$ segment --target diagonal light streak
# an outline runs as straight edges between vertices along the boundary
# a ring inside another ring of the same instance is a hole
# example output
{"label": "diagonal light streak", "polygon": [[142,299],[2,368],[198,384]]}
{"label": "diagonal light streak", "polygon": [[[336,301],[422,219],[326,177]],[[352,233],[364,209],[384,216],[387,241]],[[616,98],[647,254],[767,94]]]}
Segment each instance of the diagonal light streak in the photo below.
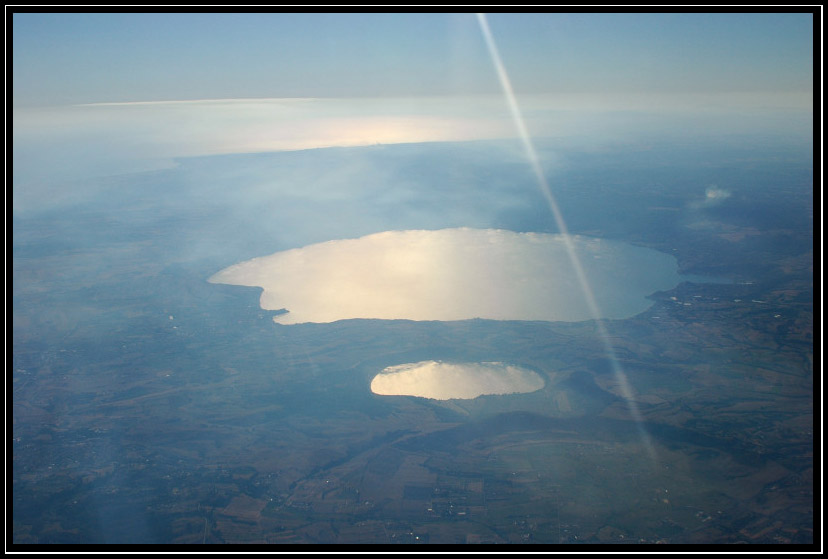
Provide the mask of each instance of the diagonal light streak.
{"label": "diagonal light streak", "polygon": [[477,17],[492,60],[513,119],[541,191],[548,204],[563,240],[565,248],[602,341],[611,364],[615,379],[626,402],[630,413],[638,428],[641,439],[651,458],[655,459],[655,452],[648,433],[644,427],[642,418],[627,377],[618,360],[609,335],[603,321],[591,287],[584,271],[562,214],[541,167],[539,158],[527,129],[509,78],[500,56],[485,14],[478,12]]}

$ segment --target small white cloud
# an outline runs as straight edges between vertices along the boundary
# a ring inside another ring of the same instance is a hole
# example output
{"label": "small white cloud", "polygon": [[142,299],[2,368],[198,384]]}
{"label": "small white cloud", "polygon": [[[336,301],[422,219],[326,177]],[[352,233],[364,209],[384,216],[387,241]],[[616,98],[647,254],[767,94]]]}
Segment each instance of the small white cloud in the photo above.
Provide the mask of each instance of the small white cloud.
{"label": "small white cloud", "polygon": [[688,205],[689,209],[696,210],[717,205],[721,203],[725,200],[731,197],[731,192],[712,183],[705,191],[704,197],[700,199],[693,199]]}
{"label": "small white cloud", "polygon": [[708,204],[713,204],[728,198],[732,195],[729,191],[720,188],[715,185],[710,185],[712,186],[708,187],[705,193],[705,199]]}

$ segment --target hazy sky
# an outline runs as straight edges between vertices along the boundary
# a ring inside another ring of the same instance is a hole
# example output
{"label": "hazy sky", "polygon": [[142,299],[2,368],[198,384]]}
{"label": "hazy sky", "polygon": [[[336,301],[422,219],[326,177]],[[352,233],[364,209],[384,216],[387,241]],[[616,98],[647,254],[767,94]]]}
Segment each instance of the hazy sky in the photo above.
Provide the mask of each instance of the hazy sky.
{"label": "hazy sky", "polygon": [[[471,14],[25,14],[13,13],[13,100],[16,107],[83,103],[245,98],[326,97],[374,97],[496,93],[500,91],[475,15]],[[489,23],[517,93],[548,93],[707,92],[812,92],[813,83],[813,35],[811,14],[489,14]]]}

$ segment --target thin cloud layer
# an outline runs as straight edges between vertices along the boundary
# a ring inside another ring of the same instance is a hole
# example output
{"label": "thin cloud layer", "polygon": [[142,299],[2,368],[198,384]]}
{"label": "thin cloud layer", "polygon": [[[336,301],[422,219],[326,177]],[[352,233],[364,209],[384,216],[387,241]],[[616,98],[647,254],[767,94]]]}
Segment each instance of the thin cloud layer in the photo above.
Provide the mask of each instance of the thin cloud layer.
{"label": "thin cloud layer", "polygon": [[172,167],[176,158],[227,154],[289,151],[321,148],[443,141],[462,141],[511,137],[513,130],[500,98],[491,97],[470,99],[233,99],[175,102],[119,103],[42,108],[15,109],[13,116],[15,211],[39,208],[61,194],[59,184],[96,177]]}
{"label": "thin cloud layer", "polygon": [[[69,181],[73,190],[81,190],[89,178],[167,168],[183,157],[404,143],[463,141],[515,138],[516,131],[503,96],[355,99],[234,99],[94,104],[57,107],[15,107],[13,111],[13,148],[14,211],[26,211],[53,205],[63,197]],[[532,137],[576,137],[593,144],[657,135],[682,136],[701,134],[787,132],[812,134],[812,116],[801,96],[760,96],[756,99],[739,97],[739,111],[732,110],[736,100],[727,96],[637,95],[538,95],[519,98]]]}
{"label": "thin cloud layer", "polygon": [[[355,239],[337,240],[285,251],[233,265],[208,278],[213,283],[263,287],[260,304],[266,310],[288,310],[273,319],[282,324],[331,322],[346,319],[396,319],[452,321],[478,318],[500,320],[576,321],[594,319],[570,263],[562,236],[501,230],[460,228],[439,230],[387,231]],[[675,258],[652,250],[600,239],[577,237],[572,239],[594,290],[602,318],[628,318],[651,306],[647,294],[671,288],[679,282]]]}
{"label": "thin cloud layer", "polygon": [[403,364],[386,368],[371,381],[371,392],[380,395],[408,395],[440,400],[457,399],[472,399],[482,395],[525,393],[534,392],[544,387],[544,380],[536,372],[523,368],[498,362],[466,363],[447,363],[436,361],[423,361],[423,362]]}

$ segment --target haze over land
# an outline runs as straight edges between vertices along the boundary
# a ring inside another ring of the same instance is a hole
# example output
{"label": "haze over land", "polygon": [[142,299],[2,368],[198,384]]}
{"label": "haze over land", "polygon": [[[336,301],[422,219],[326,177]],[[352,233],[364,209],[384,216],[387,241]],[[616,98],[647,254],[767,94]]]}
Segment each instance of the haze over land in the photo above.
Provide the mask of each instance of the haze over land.
{"label": "haze over land", "polygon": [[[814,544],[814,513],[813,250],[814,233],[813,32],[820,25],[812,13],[477,14],[33,13],[9,7],[11,159],[10,362],[8,366],[9,546],[28,544],[705,543]],[[568,231],[584,271],[577,274],[558,234]]]}

